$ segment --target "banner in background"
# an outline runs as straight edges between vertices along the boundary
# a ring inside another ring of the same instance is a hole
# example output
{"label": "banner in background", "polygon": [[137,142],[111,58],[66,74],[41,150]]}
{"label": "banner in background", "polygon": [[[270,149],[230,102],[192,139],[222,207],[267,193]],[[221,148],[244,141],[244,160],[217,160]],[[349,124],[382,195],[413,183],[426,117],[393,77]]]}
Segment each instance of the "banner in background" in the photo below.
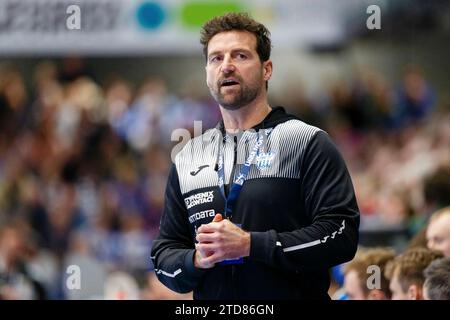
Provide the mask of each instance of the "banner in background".
{"label": "banner in background", "polygon": [[[355,8],[355,1],[313,0],[261,0],[257,1],[177,0],[152,1],[143,0],[3,0],[0,3],[0,55],[31,55],[88,54],[92,55],[177,54],[198,54],[202,51],[199,42],[199,33],[201,25],[213,16],[232,11],[245,11],[250,13],[252,17],[264,23],[271,30],[274,47],[300,47],[306,45],[338,42],[344,38],[344,19],[350,8]],[[73,6],[79,7],[79,12],[73,11]],[[79,28],[72,28],[78,22]]]}

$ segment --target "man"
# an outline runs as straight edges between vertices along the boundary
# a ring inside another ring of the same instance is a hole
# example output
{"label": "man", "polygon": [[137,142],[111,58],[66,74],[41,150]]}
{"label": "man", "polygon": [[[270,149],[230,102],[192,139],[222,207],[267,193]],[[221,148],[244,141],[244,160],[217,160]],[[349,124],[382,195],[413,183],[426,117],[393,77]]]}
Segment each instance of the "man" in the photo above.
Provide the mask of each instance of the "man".
{"label": "man", "polygon": [[425,248],[415,247],[406,251],[387,264],[386,268],[385,275],[390,281],[389,287],[392,293],[392,300],[424,300],[422,288],[424,281],[424,277],[423,272],[428,265],[433,261],[443,256],[440,252],[430,250]]}
{"label": "man", "polygon": [[326,133],[319,129],[308,125],[288,114],[281,107],[271,108],[268,103],[267,83],[272,74],[272,62],[270,58],[271,43],[268,30],[261,24],[242,14],[231,13],[211,20],[203,26],[201,41],[206,59],[206,81],[212,95],[219,105],[223,120],[217,127],[190,141],[176,157],[169,176],[159,236],[154,240],[151,257],[160,281],[173,290],[181,293],[193,290],[194,299],[328,299],[329,276],[328,268],[352,259],[356,251],[358,239],[359,213],[351,180],[343,160]]}
{"label": "man", "polygon": [[349,300],[389,300],[391,296],[391,293],[389,289],[389,282],[384,275],[385,266],[390,261],[395,258],[395,253],[393,250],[386,248],[373,248],[369,249],[360,249],[353,260],[347,264],[343,268],[345,276],[344,281],[344,286],[346,295]]}
{"label": "man", "polygon": [[450,207],[446,207],[440,210],[439,210],[433,214],[431,218],[428,226],[426,231],[427,243],[428,248],[442,252],[445,257],[450,257]]}
{"label": "man", "polygon": [[450,300],[450,257],[434,260],[424,271],[425,282],[423,286],[424,298],[426,300]]}

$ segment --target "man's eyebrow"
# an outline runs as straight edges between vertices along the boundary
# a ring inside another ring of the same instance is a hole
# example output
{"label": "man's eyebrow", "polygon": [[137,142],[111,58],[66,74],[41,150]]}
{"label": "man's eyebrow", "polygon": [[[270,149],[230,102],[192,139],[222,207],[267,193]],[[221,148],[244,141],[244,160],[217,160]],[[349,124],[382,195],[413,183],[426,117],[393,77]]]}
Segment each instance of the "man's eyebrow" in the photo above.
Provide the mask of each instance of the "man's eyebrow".
{"label": "man's eyebrow", "polygon": [[238,49],[234,49],[233,48],[232,53],[240,52],[244,52],[248,54],[251,54],[251,50],[250,49],[240,48],[236,48]]}
{"label": "man's eyebrow", "polygon": [[222,51],[218,50],[208,53],[208,57],[222,53]]}
{"label": "man's eyebrow", "polygon": [[[237,52],[243,52],[247,54],[251,54],[251,50],[250,49],[242,48],[235,48],[237,49],[232,49],[231,52],[233,54]],[[221,50],[215,50],[217,51],[213,51],[208,54],[208,57],[219,54],[222,54],[223,51]]]}

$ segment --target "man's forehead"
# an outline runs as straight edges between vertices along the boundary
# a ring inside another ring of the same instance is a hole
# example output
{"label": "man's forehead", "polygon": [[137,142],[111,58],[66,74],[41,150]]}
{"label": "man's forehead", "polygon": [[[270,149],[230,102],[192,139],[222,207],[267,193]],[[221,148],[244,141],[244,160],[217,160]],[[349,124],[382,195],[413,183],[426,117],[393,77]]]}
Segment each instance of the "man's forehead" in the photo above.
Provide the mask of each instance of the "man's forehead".
{"label": "man's forehead", "polygon": [[256,50],[256,36],[248,31],[234,30],[229,31],[221,32],[212,37],[208,44],[208,53],[215,51],[225,51],[239,49],[239,48],[251,50]]}

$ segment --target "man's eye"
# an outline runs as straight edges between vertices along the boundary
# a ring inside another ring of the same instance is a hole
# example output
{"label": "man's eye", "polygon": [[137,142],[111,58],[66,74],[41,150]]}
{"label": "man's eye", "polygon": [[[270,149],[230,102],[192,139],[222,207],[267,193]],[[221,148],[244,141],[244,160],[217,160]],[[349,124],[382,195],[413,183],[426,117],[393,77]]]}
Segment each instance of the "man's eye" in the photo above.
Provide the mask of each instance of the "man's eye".
{"label": "man's eye", "polygon": [[240,53],[237,55],[237,58],[243,60],[247,58],[248,57],[244,54]]}
{"label": "man's eye", "polygon": [[210,62],[217,62],[221,60],[221,57],[219,56],[213,56],[211,57],[210,58]]}

